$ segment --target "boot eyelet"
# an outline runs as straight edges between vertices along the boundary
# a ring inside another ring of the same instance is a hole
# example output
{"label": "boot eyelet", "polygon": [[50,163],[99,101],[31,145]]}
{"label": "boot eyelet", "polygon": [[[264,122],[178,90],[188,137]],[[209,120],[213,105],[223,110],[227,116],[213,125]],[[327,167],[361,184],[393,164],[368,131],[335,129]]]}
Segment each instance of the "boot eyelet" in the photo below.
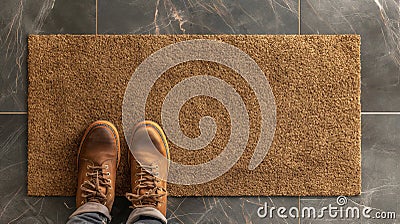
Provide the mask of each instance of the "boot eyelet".
{"label": "boot eyelet", "polygon": [[110,176],[110,172],[107,172],[106,175],[109,176]]}
{"label": "boot eyelet", "polygon": [[105,165],[105,169],[108,169],[109,168],[107,164]]}
{"label": "boot eyelet", "polygon": [[88,173],[84,174],[87,176],[88,176]]}

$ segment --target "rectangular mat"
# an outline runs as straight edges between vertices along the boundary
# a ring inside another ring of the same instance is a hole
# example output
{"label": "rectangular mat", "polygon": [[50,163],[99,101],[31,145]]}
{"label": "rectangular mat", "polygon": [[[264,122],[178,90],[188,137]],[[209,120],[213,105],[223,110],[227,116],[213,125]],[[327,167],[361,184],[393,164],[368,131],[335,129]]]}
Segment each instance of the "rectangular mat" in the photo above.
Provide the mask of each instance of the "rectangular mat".
{"label": "rectangular mat", "polygon": [[[260,134],[262,113],[255,91],[249,83],[236,71],[222,64],[205,60],[198,60],[181,63],[163,73],[152,86],[146,102],[146,117],[161,124],[161,110],[164,100],[176,85],[191,77],[208,75],[223,81],[235,89],[243,101],[249,117],[249,138],[243,153],[233,167],[210,182],[194,185],[168,184],[169,194],[173,196],[220,196],[265,195],[305,196],[318,195],[358,195],[361,190],[361,180],[360,69],[360,37],[355,35],[135,35],[30,35],[28,41],[29,52],[28,59],[29,86],[28,91],[28,195],[75,195],[77,184],[76,156],[79,143],[85,129],[93,121],[103,119],[114,123],[123,138],[122,115],[122,106],[125,90],[136,68],[153,53],[169,45],[186,40],[199,39],[215,40],[232,45],[250,56],[262,70],[270,85],[276,103],[276,127],[271,146],[262,162],[253,170],[249,170],[248,166],[260,138],[266,137]],[[188,165],[201,164],[214,159],[223,151],[229,140],[232,121],[229,112],[219,100],[209,96],[198,96],[190,99],[181,107],[179,114],[180,130],[191,139],[201,135],[199,122],[203,116],[214,117],[216,126],[215,135],[211,142],[200,150],[185,150],[170,141],[172,161]],[[117,194],[121,195],[130,190],[126,142],[122,140],[122,158],[117,177]],[[137,83],[137,91],[142,91],[144,83]],[[218,84],[210,84],[209,88],[221,89]],[[228,61],[233,55],[226,54]]]}

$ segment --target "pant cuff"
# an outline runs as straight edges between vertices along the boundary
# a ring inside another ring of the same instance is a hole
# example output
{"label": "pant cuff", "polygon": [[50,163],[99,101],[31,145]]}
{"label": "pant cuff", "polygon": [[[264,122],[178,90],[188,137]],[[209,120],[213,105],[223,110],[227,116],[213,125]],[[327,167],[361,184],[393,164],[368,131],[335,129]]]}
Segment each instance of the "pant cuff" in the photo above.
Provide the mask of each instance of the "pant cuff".
{"label": "pant cuff", "polygon": [[99,213],[107,217],[110,222],[111,220],[111,216],[109,211],[107,207],[106,206],[99,203],[93,202],[88,202],[78,208],[75,212],[71,214],[70,218],[74,216],[79,215],[85,213]]}
{"label": "pant cuff", "polygon": [[153,207],[143,207],[141,208],[135,208],[131,213],[127,221],[129,224],[133,223],[139,220],[140,218],[140,216],[145,216],[154,218],[158,219],[164,224],[168,223],[166,218],[160,211]]}

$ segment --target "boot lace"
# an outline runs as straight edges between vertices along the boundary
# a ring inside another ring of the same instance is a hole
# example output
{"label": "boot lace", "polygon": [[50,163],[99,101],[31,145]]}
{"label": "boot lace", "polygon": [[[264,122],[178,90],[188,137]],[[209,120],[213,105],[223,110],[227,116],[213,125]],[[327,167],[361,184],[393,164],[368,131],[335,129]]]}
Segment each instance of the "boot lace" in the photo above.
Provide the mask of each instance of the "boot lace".
{"label": "boot lace", "polygon": [[[107,194],[111,188],[111,180],[105,177],[106,176],[110,176],[110,172],[105,172],[103,171],[108,169],[108,165],[101,166],[89,165],[87,167],[89,171],[85,174],[88,178],[88,180],[85,180],[81,186],[82,194],[83,199],[84,197],[84,201],[82,201],[83,204],[85,200],[87,202],[95,202],[100,203],[106,205],[107,198]],[[106,189],[106,193],[102,193],[101,187],[102,187]]]}
{"label": "boot lace", "polygon": [[[156,207],[159,203],[163,203],[160,198],[167,194],[166,189],[162,187],[158,187],[157,185],[161,180],[157,176],[159,175],[158,170],[158,165],[141,165],[139,170],[136,174],[139,178],[134,182],[137,184],[133,191],[134,193],[126,193],[127,199],[132,202],[133,206],[130,208],[136,208],[150,206]],[[139,194],[142,189],[146,190],[145,194]]]}

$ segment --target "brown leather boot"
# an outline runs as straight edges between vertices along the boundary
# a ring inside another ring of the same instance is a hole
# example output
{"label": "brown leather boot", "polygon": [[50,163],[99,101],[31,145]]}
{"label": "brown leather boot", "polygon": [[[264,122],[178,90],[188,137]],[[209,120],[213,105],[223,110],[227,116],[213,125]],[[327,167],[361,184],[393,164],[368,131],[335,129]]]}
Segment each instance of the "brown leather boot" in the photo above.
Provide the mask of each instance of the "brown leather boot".
{"label": "brown leather boot", "polygon": [[114,125],[106,121],[96,121],[87,128],[82,139],[78,153],[78,186],[76,198],[76,202],[77,208],[88,202],[96,202],[104,205],[111,211],[115,195],[115,188],[116,172],[120,159],[120,142],[118,133]]}
{"label": "brown leather boot", "polygon": [[160,126],[151,121],[142,121],[134,127],[133,134],[130,143],[130,151],[134,152],[135,157],[130,153],[131,179],[132,193],[127,193],[126,196],[133,204],[133,208],[148,207],[153,207],[160,211],[166,217],[167,195],[166,187],[167,189],[167,179],[169,166],[168,162],[165,158],[169,159],[169,149],[165,135]]}

